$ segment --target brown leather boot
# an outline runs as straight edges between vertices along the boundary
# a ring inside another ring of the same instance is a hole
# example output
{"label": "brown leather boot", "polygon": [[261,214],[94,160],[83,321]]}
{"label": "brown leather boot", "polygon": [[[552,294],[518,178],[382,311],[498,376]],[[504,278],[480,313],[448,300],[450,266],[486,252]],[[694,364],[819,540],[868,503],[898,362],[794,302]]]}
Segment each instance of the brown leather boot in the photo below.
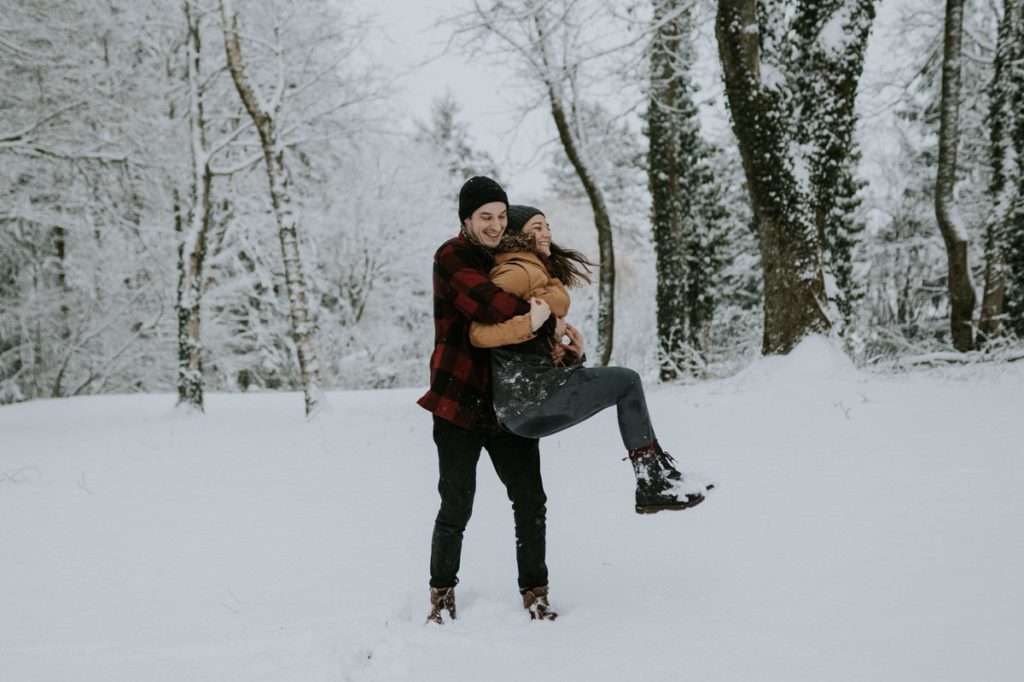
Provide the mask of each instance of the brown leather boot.
{"label": "brown leather boot", "polygon": [[456,609],[454,587],[448,588],[431,588],[430,595],[431,610],[427,618],[427,622],[433,622],[439,624],[443,624],[441,610],[447,610],[451,620],[456,619]]}
{"label": "brown leather boot", "polygon": [[548,585],[525,590],[522,592],[524,607],[530,612],[531,620],[555,620],[558,615],[551,607],[548,598]]}

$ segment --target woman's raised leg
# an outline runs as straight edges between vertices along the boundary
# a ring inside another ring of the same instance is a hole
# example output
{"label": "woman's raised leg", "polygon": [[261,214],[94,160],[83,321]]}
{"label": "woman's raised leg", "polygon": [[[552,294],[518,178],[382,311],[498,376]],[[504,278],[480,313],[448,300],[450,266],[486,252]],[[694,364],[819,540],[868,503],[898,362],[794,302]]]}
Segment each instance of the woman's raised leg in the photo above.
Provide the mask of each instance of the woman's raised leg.
{"label": "woman's raised leg", "polygon": [[648,410],[640,376],[632,369],[620,367],[600,367],[596,368],[581,368],[573,372],[565,383],[542,403],[528,412],[506,421],[505,426],[512,432],[525,437],[538,438],[550,435],[585,421],[598,412],[613,405],[617,406],[620,435],[627,450],[633,450],[651,445],[656,439]]}

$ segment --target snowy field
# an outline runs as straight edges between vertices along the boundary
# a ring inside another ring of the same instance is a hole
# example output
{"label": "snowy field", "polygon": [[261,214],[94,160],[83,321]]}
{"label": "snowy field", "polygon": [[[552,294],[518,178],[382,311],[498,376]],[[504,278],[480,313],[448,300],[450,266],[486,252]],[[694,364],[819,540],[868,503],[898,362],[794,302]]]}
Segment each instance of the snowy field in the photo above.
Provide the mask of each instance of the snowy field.
{"label": "snowy field", "polygon": [[649,397],[660,439],[686,468],[714,476],[720,485],[704,505],[687,511],[638,517],[632,510],[632,481],[611,412],[541,443],[549,508],[549,566],[557,623],[530,623],[517,593],[511,511],[489,462],[481,460],[477,506],[466,537],[456,624],[426,626],[429,540],[436,504],[436,466],[428,415],[414,404],[419,390],[332,393],[332,409],[307,424],[297,394],[209,395],[206,416],[179,415],[170,395],[111,396],[33,402],[0,408],[0,680],[7,682],[320,681],[711,680],[940,680],[1017,681],[1024,676],[1024,364],[935,370],[886,377],[857,372],[826,343],[811,339],[786,358],[764,359],[731,379],[651,390]]}

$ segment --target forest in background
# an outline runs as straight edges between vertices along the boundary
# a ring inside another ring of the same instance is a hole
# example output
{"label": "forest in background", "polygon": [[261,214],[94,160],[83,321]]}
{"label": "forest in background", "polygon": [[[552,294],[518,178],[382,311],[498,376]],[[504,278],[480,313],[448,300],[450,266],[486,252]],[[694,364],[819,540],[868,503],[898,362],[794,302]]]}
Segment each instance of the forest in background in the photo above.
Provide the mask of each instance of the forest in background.
{"label": "forest in background", "polygon": [[[731,373],[757,353],[785,353],[806,333],[834,333],[861,366],[912,358],[951,361],[1019,358],[1024,315],[1024,2],[1013,0],[927,2],[923,0],[646,0],[470,2],[436,27],[465,58],[513,66],[517,79],[507,85],[525,112],[541,109],[550,116],[550,187],[547,196],[510,198],[543,207],[559,241],[601,260],[597,285],[574,292],[573,319],[586,332],[593,361],[637,367],[646,377],[686,381]],[[402,81],[373,46],[380,27],[339,1],[0,0],[0,403],[105,392],[177,391],[183,403],[202,408],[203,390],[303,389],[311,412],[322,388],[382,388],[425,384],[433,334],[429,260],[438,243],[457,232],[456,194],[463,181],[476,172],[502,176],[494,155],[478,148],[453,96],[439,92],[431,117],[414,121],[400,103]]]}

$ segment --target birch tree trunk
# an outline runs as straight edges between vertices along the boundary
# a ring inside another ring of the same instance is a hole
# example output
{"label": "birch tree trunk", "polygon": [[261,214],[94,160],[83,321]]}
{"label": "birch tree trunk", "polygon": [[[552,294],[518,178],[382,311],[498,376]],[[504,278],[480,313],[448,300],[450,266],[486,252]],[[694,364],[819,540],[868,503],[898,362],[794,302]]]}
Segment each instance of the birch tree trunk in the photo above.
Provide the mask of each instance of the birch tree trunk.
{"label": "birch tree trunk", "polygon": [[758,22],[756,0],[719,0],[716,21],[716,34],[733,128],[738,141],[759,240],[764,280],[764,334],[762,348],[765,354],[788,353],[806,334],[829,331],[831,325],[824,282],[819,238],[807,201],[800,188],[789,149],[789,140],[784,126],[785,116],[779,105],[780,95],[762,83]]}
{"label": "birch tree trunk", "polygon": [[253,87],[246,74],[237,27],[237,15],[232,11],[230,0],[221,0],[220,5],[227,63],[238,93],[259,134],[269,186],[270,196],[278,229],[291,316],[291,324],[305,397],[305,415],[310,416],[322,401],[320,373],[313,342],[313,325],[309,312],[298,242],[298,222],[291,201],[290,177],[275,118],[282,93],[279,88],[270,108],[260,102]]}
{"label": "birch tree trunk", "polygon": [[202,87],[200,17],[191,0],[186,0],[184,7],[188,31],[186,67],[189,97],[190,149],[192,165],[189,220],[178,249],[178,280],[176,308],[178,327],[178,382],[179,404],[201,411],[204,407],[203,396],[204,384],[200,330],[203,272],[210,221],[212,175],[207,148]]}
{"label": "birch tree trunk", "polygon": [[950,308],[950,325],[953,347],[960,351],[968,351],[974,347],[973,318],[976,297],[968,262],[968,235],[962,225],[958,224],[953,214],[953,192],[955,184],[959,138],[960,68],[964,0],[947,0],[945,18],[938,162],[935,195],[935,213],[946,248],[948,267],[948,292]]}

